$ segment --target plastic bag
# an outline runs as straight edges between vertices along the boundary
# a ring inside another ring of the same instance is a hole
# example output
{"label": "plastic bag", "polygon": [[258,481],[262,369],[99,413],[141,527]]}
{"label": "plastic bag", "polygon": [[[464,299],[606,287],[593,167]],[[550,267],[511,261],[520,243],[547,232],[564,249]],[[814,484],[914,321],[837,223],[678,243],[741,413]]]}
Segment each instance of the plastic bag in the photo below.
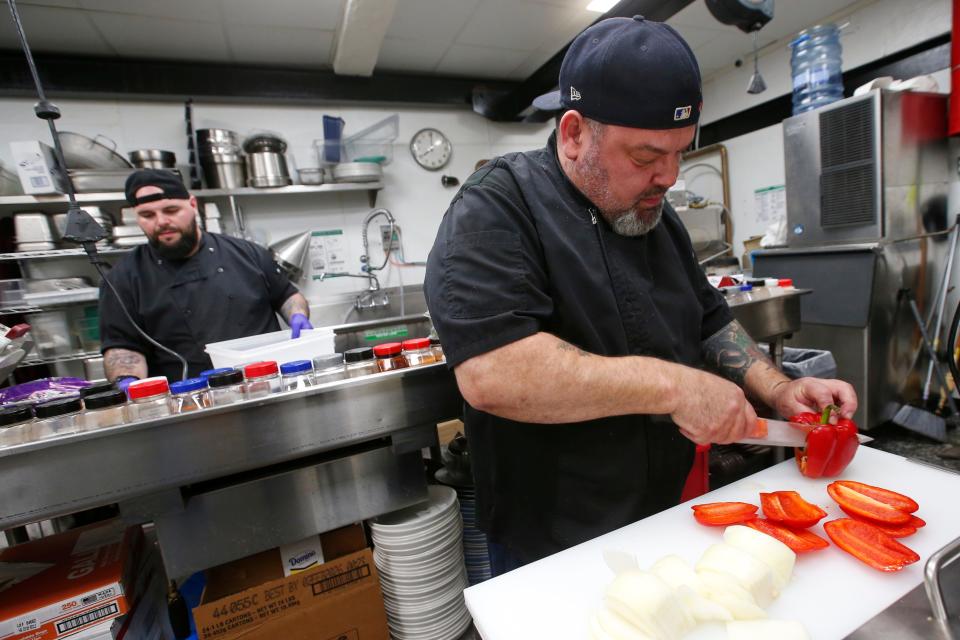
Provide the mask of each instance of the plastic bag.
{"label": "plastic bag", "polygon": [[35,403],[66,396],[79,394],[80,390],[91,385],[91,383],[83,379],[71,377],[56,377],[36,380],[0,389],[0,404],[27,402]]}

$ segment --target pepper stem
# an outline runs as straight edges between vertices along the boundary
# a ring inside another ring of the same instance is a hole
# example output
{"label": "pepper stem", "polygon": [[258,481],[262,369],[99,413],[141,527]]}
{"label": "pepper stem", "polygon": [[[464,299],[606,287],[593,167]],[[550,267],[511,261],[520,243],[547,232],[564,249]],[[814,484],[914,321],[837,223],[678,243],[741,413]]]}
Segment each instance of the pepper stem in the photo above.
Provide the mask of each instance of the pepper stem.
{"label": "pepper stem", "polygon": [[820,424],[829,424],[829,420],[832,412],[835,411],[839,411],[839,407],[835,405],[831,404],[823,408],[821,412],[820,420]]}

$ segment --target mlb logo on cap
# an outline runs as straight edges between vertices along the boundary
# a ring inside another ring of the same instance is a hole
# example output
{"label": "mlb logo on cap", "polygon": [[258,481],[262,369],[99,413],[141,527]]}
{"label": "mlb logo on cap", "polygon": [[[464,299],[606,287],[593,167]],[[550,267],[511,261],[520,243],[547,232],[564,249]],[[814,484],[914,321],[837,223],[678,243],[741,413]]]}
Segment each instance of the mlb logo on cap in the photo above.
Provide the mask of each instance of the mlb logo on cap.
{"label": "mlb logo on cap", "polygon": [[679,121],[689,119],[691,115],[692,109],[692,105],[681,107],[677,107],[674,112],[674,121]]}

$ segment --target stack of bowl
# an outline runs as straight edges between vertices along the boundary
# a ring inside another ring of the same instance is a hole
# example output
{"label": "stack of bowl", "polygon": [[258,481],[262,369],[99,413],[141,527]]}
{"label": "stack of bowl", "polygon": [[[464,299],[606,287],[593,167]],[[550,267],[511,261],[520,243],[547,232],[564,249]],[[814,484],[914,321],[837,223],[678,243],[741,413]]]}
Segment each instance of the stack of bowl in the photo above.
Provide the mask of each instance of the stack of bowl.
{"label": "stack of bowl", "polygon": [[224,129],[209,128],[196,130],[198,152],[205,182],[208,188],[228,189],[236,189],[246,186],[246,175],[244,155],[240,143],[240,137],[236,132]]}

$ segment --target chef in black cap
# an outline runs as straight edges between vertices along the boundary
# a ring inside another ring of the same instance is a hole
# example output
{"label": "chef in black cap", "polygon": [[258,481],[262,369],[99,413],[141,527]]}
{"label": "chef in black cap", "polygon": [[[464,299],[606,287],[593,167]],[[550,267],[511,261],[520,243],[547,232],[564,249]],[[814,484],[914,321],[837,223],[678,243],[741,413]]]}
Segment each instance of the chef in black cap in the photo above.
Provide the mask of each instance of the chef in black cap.
{"label": "chef in black cap", "polygon": [[563,113],[545,148],[491,159],[467,180],[446,211],[428,261],[424,288],[431,316],[466,403],[464,410],[481,525],[490,539],[492,569],[497,574],[631,523],[678,503],[698,443],[729,443],[750,435],[757,420],[748,396],[786,416],[834,403],[849,417],[858,405],[852,386],[838,380],[789,379],[777,370],[732,316],[721,294],[709,284],[698,264],[688,234],[663,195],[677,179],[682,152],[692,145],[702,103],[699,67],[689,46],[672,27],[638,17],[605,19],[583,31],[570,45],[560,69],[559,90],[534,102],[538,107]]}
{"label": "chef in black cap", "polygon": [[[189,362],[189,377],[213,366],[203,348],[209,343],[281,330],[276,316],[278,312],[291,327],[295,339],[304,328],[310,328],[308,303],[281,270],[267,250],[244,240],[209,232],[202,232],[198,225],[198,203],[175,174],[165,170],[141,169],[132,173],[125,184],[125,196],[137,214],[137,222],[149,241],[123,257],[107,275],[134,320],[153,339],[183,356]],[[106,378],[126,387],[133,380],[162,375],[173,381],[181,378],[181,363],[173,356],[156,348],[131,325],[112,290],[103,284],[100,295],[100,326]]]}

